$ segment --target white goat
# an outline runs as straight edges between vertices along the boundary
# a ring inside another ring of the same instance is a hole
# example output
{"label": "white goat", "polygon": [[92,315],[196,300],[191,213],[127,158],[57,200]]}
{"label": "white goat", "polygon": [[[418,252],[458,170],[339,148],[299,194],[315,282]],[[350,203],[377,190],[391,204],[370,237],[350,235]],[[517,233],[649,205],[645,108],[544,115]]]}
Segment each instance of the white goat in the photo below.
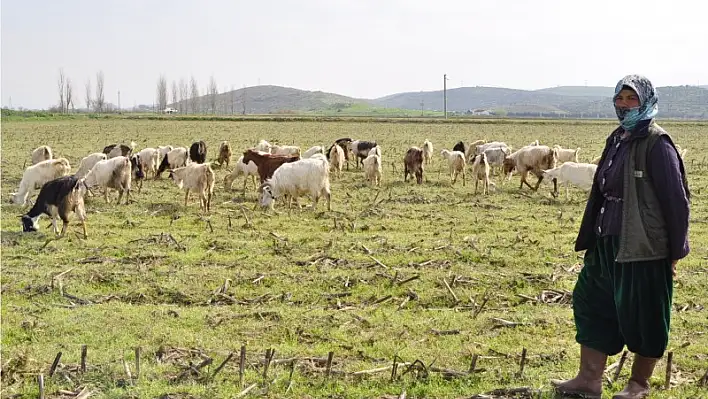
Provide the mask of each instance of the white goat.
{"label": "white goat", "polygon": [[492,148],[488,148],[481,153],[486,155],[486,159],[492,171],[492,173],[496,166],[501,171],[503,164],[505,158],[511,154],[511,150],[507,147],[494,147]]}
{"label": "white goat", "polygon": [[[566,191],[566,201],[569,197],[569,185],[572,184],[586,191],[591,189],[595,173],[596,173],[597,165],[589,163],[578,163],[568,161],[557,167],[549,170],[544,170],[543,173],[545,177],[561,183],[565,183]],[[558,196],[557,185],[553,195]]]}
{"label": "white goat", "polygon": [[152,173],[153,177],[156,173],[159,166],[160,158],[160,153],[158,149],[152,148],[146,148],[137,153],[139,161],[142,165],[145,176],[147,178],[148,173]]}
{"label": "white goat", "polygon": [[300,156],[300,147],[294,146],[287,146],[273,145],[271,148],[271,153],[275,155]]}
{"label": "white goat", "polygon": [[[557,161],[556,150],[544,145],[538,146],[526,146],[509,155],[504,161],[503,169],[503,173],[510,178],[514,168],[518,171],[521,177],[520,190],[524,184],[536,192],[543,179],[543,170],[551,169],[555,168]],[[528,172],[532,172],[539,179],[535,187],[531,187],[527,180]],[[554,181],[554,192],[556,185]]]}
{"label": "white goat", "polygon": [[560,145],[555,145],[554,148],[557,154],[558,162],[573,162],[578,163],[578,155],[580,148],[574,150],[570,149],[563,149]]}
{"label": "white goat", "polygon": [[158,166],[162,161],[163,159],[167,154],[168,153],[174,149],[174,147],[170,145],[166,145],[168,146],[158,146],[157,148],[159,155]]}
{"label": "white goat", "polygon": [[77,171],[75,174],[78,178],[84,178],[95,165],[97,162],[108,159],[106,153],[93,153],[88,155],[81,160]]}
{"label": "white goat", "polygon": [[452,184],[455,184],[458,174],[462,173],[463,186],[467,185],[465,184],[466,176],[465,172],[466,166],[466,162],[464,153],[460,151],[450,151],[444,148],[441,152],[441,156],[448,161],[449,170],[450,176],[452,180]]}
{"label": "white goat", "polygon": [[310,158],[312,155],[317,154],[324,154],[326,149],[322,146],[313,146],[303,153],[302,158]]}
{"label": "white goat", "polygon": [[108,195],[110,187],[119,191],[118,204],[120,204],[124,193],[126,194],[126,199],[125,204],[127,205],[129,201],[132,181],[132,168],[130,158],[125,156],[119,156],[97,162],[85,177],[85,183],[88,189],[96,186],[105,188],[104,194],[104,198],[107,204],[109,201]]}
{"label": "white goat", "polygon": [[32,151],[31,155],[31,159],[32,165],[34,165],[42,161],[53,159],[53,152],[49,146],[44,145],[37,148]]}
{"label": "white goat", "polygon": [[245,194],[248,177],[251,176],[253,183],[257,188],[256,179],[259,175],[258,174],[258,169],[256,164],[252,160],[247,164],[243,163],[243,155],[237,161],[234,169],[229,175],[225,176],[224,181],[224,185],[226,190],[231,190],[233,182],[239,175],[243,174],[244,176],[243,192],[245,196]]}
{"label": "white goat", "polygon": [[382,156],[381,149],[380,145],[377,145],[377,146],[370,149],[367,155],[367,157],[372,155],[376,155],[380,157]]}
{"label": "white goat", "polygon": [[427,139],[426,139],[422,147],[423,151],[424,162],[427,164],[431,164],[433,157],[434,150],[432,142],[431,142]]}
{"label": "white goat", "polygon": [[257,151],[268,153],[271,153],[272,147],[274,146],[265,140],[260,140],[258,144],[253,148]]}
{"label": "white goat", "polygon": [[330,169],[335,171],[337,178],[340,178],[346,158],[344,151],[341,146],[335,144],[331,147],[330,152]]}
{"label": "white goat", "polygon": [[364,159],[363,163],[363,167],[366,179],[373,185],[379,186],[381,182],[382,176],[382,164],[380,155],[376,154],[374,150],[379,147],[376,147],[370,151],[374,152]]}
{"label": "white goat", "polygon": [[57,178],[70,174],[71,168],[67,159],[62,158],[56,159],[49,159],[28,167],[25,170],[17,192],[11,194],[11,203],[19,205],[26,205],[36,189],[40,189],[46,183]]}
{"label": "white goat", "polygon": [[194,190],[199,194],[200,200],[200,209],[209,212],[211,200],[213,193],[215,179],[215,175],[209,163],[202,164],[196,163],[192,163],[187,166],[171,170],[171,175],[173,180],[179,188],[186,190],[185,201],[185,206],[188,205],[189,194],[190,190]]}
{"label": "white goat", "polygon": [[331,198],[329,174],[329,164],[325,158],[317,156],[313,158],[301,159],[297,161],[283,164],[275,170],[272,177],[266,180],[260,187],[261,194],[260,205],[264,207],[273,208],[275,200],[284,196],[288,196],[288,209],[291,209],[293,199],[297,200],[300,196],[309,194],[312,200],[312,210],[315,211],[320,197],[324,196],[327,201],[327,208],[331,211]]}
{"label": "white goat", "polygon": [[481,180],[483,184],[483,194],[489,194],[489,186],[491,185],[495,188],[495,184],[491,182],[489,177],[490,173],[490,165],[487,159],[486,151],[473,158],[472,171],[475,181],[475,194],[477,194],[479,181]]}

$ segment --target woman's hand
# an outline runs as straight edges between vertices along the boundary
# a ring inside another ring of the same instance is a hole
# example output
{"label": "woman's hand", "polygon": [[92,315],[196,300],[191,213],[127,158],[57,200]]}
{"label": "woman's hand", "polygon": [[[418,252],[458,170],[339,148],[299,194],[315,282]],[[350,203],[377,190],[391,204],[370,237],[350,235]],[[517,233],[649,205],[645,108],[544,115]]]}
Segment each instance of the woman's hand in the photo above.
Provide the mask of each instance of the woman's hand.
{"label": "woman's hand", "polygon": [[674,279],[677,275],[676,266],[678,262],[678,260],[673,260],[671,263],[672,272]]}

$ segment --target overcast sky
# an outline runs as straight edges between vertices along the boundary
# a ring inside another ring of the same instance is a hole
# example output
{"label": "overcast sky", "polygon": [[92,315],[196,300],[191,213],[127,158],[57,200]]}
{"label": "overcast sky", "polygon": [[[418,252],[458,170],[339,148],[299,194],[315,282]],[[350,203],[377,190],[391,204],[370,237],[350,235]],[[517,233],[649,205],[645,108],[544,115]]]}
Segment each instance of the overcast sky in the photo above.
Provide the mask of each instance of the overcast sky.
{"label": "overcast sky", "polygon": [[1,11],[1,105],[8,105],[11,97],[13,107],[45,108],[58,103],[56,86],[60,66],[73,82],[77,107],[85,106],[84,86],[89,77],[95,88],[95,72],[104,70],[107,101],[115,103],[120,89],[122,107],[153,103],[158,75],[165,74],[169,82],[194,75],[203,91],[213,74],[220,89],[265,84],[332,92],[362,98],[374,98],[397,92],[441,89],[443,73],[449,74],[448,87],[487,86],[533,89],[562,85],[612,86],[627,73],[644,73],[657,86],[708,83],[708,2],[684,0],[661,1],[617,0],[572,1],[566,0],[461,0],[457,1],[429,0],[222,0],[178,0],[158,1],[136,0],[66,1],[3,0]]}

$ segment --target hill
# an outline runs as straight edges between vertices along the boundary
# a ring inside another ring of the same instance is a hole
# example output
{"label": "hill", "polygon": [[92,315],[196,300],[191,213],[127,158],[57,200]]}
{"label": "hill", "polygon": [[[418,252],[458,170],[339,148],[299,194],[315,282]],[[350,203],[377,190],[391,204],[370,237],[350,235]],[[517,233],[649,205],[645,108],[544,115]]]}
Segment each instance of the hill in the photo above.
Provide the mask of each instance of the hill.
{"label": "hill", "polygon": [[[361,99],[319,91],[309,91],[277,86],[255,86],[210,96],[201,96],[194,100],[187,100],[167,105],[178,109],[183,113],[207,113],[230,114],[272,114],[304,113],[350,115],[420,115],[422,109],[425,115],[438,115],[444,108],[442,90],[434,91],[398,93],[375,99]],[[475,110],[488,110],[501,115],[525,117],[585,117],[614,118],[615,114],[610,99],[614,89],[607,87],[561,86],[533,91],[490,87],[464,87],[447,90],[448,110],[454,114],[471,113]],[[657,87],[660,99],[660,116],[666,118],[687,118],[708,119],[708,89],[692,86]]]}

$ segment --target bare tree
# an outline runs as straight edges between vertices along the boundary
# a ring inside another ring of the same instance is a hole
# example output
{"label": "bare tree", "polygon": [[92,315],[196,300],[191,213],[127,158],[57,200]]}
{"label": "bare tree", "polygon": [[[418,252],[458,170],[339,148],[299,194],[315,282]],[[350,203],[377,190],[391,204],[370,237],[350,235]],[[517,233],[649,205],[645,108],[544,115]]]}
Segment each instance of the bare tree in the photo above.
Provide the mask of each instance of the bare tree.
{"label": "bare tree", "polygon": [[104,91],[104,75],[102,71],[98,71],[96,79],[96,94],[94,102],[96,111],[99,113],[103,112],[105,104]]}
{"label": "bare tree", "polygon": [[173,79],[172,86],[172,99],[173,107],[177,108],[178,106],[178,100],[179,96],[177,82],[174,80]]}
{"label": "bare tree", "polygon": [[90,78],[86,81],[85,86],[85,95],[86,107],[89,112],[90,112],[92,105],[92,98],[91,100],[92,94]]}
{"label": "bare tree", "polygon": [[218,90],[217,84],[213,75],[210,78],[209,84],[207,90],[209,98],[210,110],[212,114],[217,114],[216,104],[217,100]]}
{"label": "bare tree", "polygon": [[188,113],[188,85],[185,79],[181,77],[179,85],[180,99],[180,109],[179,109],[181,113]]}
{"label": "bare tree", "polygon": [[236,96],[236,92],[234,88],[234,85],[232,85],[231,88],[231,114],[234,114],[234,110],[236,99],[235,94]]}
{"label": "bare tree", "polygon": [[57,84],[58,84],[58,89],[60,98],[59,105],[59,109],[61,113],[64,113],[66,109],[66,103],[65,99],[66,91],[65,93],[66,78],[62,67],[59,70],[59,76]]}
{"label": "bare tree", "polygon": [[65,96],[66,112],[69,112],[70,107],[72,109],[74,108],[73,99],[73,87],[71,79],[67,77],[66,79],[65,88]]}
{"label": "bare tree", "polygon": [[157,85],[157,103],[159,112],[162,112],[166,108],[168,95],[167,90],[167,84],[166,79],[164,75],[160,75]]}
{"label": "bare tree", "polygon": [[242,93],[242,115],[245,115],[246,113],[246,99],[247,99],[246,95],[247,93],[246,86],[244,85]]}
{"label": "bare tree", "polygon": [[199,113],[199,91],[196,79],[192,76],[190,80],[190,106],[193,113]]}

